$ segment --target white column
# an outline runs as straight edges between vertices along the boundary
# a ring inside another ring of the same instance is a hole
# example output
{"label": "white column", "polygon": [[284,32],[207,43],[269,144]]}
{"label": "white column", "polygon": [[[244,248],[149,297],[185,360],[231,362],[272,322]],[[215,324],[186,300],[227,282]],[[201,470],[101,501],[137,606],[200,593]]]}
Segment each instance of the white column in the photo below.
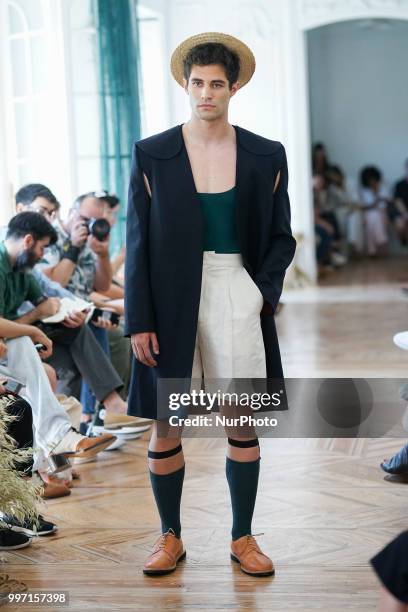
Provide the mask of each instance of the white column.
{"label": "white column", "polygon": [[312,281],[316,281],[316,268],[314,218],[311,177],[311,154],[310,121],[307,64],[307,50],[305,34],[297,22],[297,13],[295,3],[284,0],[280,0],[282,36],[282,58],[284,69],[283,87],[281,93],[284,99],[285,127],[289,166],[293,217],[292,227],[294,231],[302,236],[302,242],[297,254],[297,263]]}

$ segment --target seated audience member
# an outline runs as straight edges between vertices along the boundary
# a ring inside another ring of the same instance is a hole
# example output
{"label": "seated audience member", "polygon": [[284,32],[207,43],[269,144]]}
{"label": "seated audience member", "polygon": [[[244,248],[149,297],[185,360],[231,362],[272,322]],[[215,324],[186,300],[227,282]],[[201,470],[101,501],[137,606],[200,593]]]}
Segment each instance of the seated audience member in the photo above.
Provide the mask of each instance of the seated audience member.
{"label": "seated audience member", "polygon": [[[50,521],[46,521],[41,514],[34,520],[27,518],[19,520],[13,515],[4,513],[0,507],[0,519],[8,526],[0,529],[0,550],[14,550],[26,547],[31,544],[31,537],[35,535],[40,536],[49,535],[57,531],[56,525]],[[6,433],[15,441],[17,449],[32,449],[34,445],[33,435],[31,407],[24,399],[15,394],[8,391],[0,382],[0,399],[7,399],[6,412],[15,418],[7,424]],[[32,477],[33,462],[32,455],[23,461],[14,463],[14,469],[18,470],[24,480],[29,481]],[[0,349],[0,355],[4,355],[4,351]]]}
{"label": "seated audience member", "polygon": [[[58,217],[58,213],[60,205],[53,193],[45,186],[41,184],[28,184],[21,188],[15,195],[16,209],[17,213],[28,211],[35,212],[42,215],[52,224]],[[66,290],[58,283],[52,281],[39,271],[33,268],[32,273],[43,292],[48,297],[64,297],[73,298],[73,294]],[[4,241],[7,231],[7,225],[0,228],[0,242]]]}
{"label": "seated audience member", "polygon": [[364,212],[366,243],[368,255],[373,256],[379,253],[385,253],[388,241],[387,228],[387,209],[389,201],[386,191],[382,183],[382,175],[379,169],[374,166],[365,166],[360,173],[360,180],[361,186],[359,194],[359,198]]}
{"label": "seated audience member", "polygon": [[350,215],[355,208],[353,204],[351,195],[348,190],[344,174],[342,170],[339,166],[330,166],[327,172],[327,180],[328,184],[327,191],[328,193],[327,198],[331,208],[336,218],[339,228],[340,235],[345,238],[348,243],[349,241],[349,219]]}
{"label": "seated audience member", "polygon": [[[130,339],[124,337],[124,331],[122,319],[119,325],[116,329],[109,330],[109,344],[111,359],[115,368],[124,382],[124,392],[127,396],[130,381],[131,367],[131,359],[132,355]],[[106,301],[100,303],[101,307],[108,307],[114,309],[120,316],[124,316],[124,290],[123,283],[125,247],[124,246],[111,262],[113,278],[112,283],[108,291],[102,293],[101,296]],[[120,210],[120,201],[118,197],[105,191],[97,193],[104,206],[104,210],[103,215],[110,225],[111,229],[115,226]],[[119,283],[117,278],[122,278]],[[94,300],[94,293],[91,298]]]}
{"label": "seated audience member", "polygon": [[96,229],[95,220],[100,222],[103,217],[104,206],[103,202],[91,193],[78,197],[70,211],[68,218],[65,222],[61,222],[55,226],[58,238],[57,242],[47,249],[41,262],[41,268],[49,278],[56,281],[82,299],[87,300],[92,291],[105,291],[109,289],[112,278],[112,272],[109,257],[109,236],[110,228],[108,223]]}
{"label": "seated audience member", "polygon": [[[38,353],[33,351],[34,337],[31,338],[27,336],[20,339],[4,341],[0,339],[0,366],[6,366],[7,373],[17,379],[16,374],[13,368],[8,367],[8,353],[9,347],[11,354],[10,365],[14,366],[12,356],[20,353],[24,362],[22,369],[24,374],[22,378],[28,385],[28,390],[21,391],[21,396],[35,392],[43,385],[43,378],[42,373],[37,388],[33,387],[33,382],[37,377],[37,365],[41,364],[48,379],[52,392],[56,393],[52,385],[56,385],[56,378],[55,371],[47,364],[42,363],[39,358]],[[36,465],[35,472],[42,482],[42,489],[41,496],[46,499],[65,496],[70,494],[69,483],[51,475],[44,465],[44,451],[36,443],[35,461]],[[55,445],[53,434],[56,425],[48,419],[46,409],[35,413],[35,421],[39,438],[49,437],[48,449]],[[51,397],[50,408],[54,417],[57,421],[61,414],[61,405],[57,405],[55,410],[55,397]],[[9,329],[13,334],[13,324],[0,319],[0,332]],[[25,370],[33,371],[34,379],[26,375]],[[32,410],[30,405],[30,424],[33,420]],[[15,427],[20,428],[19,421],[14,421]],[[4,373],[1,367],[0,372],[0,381]],[[43,334],[38,330],[37,340]],[[64,414],[64,425],[67,421]],[[41,401],[47,401],[45,396]],[[33,405],[38,406],[38,402]]]}
{"label": "seated audience member", "polygon": [[343,172],[339,166],[330,166],[327,175],[329,186],[329,197],[332,202],[340,228],[341,234],[345,237],[348,247],[352,248],[354,254],[361,254],[364,250],[364,244],[363,217],[362,208],[357,198],[353,196],[350,189],[348,188],[346,179]]}
{"label": "seated audience member", "polygon": [[[60,206],[58,201],[49,188],[41,184],[28,184],[21,188],[16,194],[15,198],[17,212],[32,211],[37,212],[42,215],[52,224],[59,224],[60,222],[58,215]],[[75,295],[66,289],[58,282],[52,280],[42,273],[38,264],[32,271],[44,294],[48,297],[66,297],[74,299]],[[101,330],[99,338],[95,330],[95,334],[101,346],[107,351],[107,341],[105,332]],[[31,310],[30,304],[23,304],[18,311],[20,316]],[[83,392],[81,399],[84,399],[85,411],[87,408],[87,394]],[[81,316],[85,322],[85,317],[78,314],[77,319]]]}
{"label": "seated audience member", "polygon": [[338,244],[341,237],[339,226],[335,213],[334,200],[330,196],[329,184],[327,178],[319,175],[315,176],[313,181],[314,195],[316,202],[316,206],[318,210],[320,218],[325,220],[329,223],[333,230],[332,237],[334,243]]}
{"label": "seated audience member", "polygon": [[[92,299],[93,291],[100,292],[109,291],[112,281],[112,272],[109,256],[109,244],[110,224],[104,218],[106,202],[92,192],[78,197],[69,213],[67,221],[56,226],[58,237],[58,243],[47,250],[40,265],[42,271],[53,280],[59,282],[77,296],[86,300]],[[119,374],[125,382],[124,397],[130,374],[130,366],[131,360],[129,339],[125,338],[121,328],[117,330],[110,322],[100,318],[89,326],[106,354],[110,356],[109,339],[111,339],[115,354],[126,356],[114,362],[119,368]],[[83,387],[81,398],[84,407],[82,432],[86,430],[86,424],[91,421],[94,410],[94,400],[87,385]],[[96,304],[104,310],[113,310],[112,305]],[[100,235],[96,233],[94,222],[99,224]]]}
{"label": "seated audience member", "polygon": [[328,271],[332,270],[331,263],[332,241],[333,241],[334,229],[330,223],[321,217],[319,207],[319,200],[316,196],[316,189],[314,189],[314,224],[316,243],[316,256],[318,267],[318,273],[322,274]]}
{"label": "seated audience member", "polygon": [[329,195],[328,184],[326,178],[316,174],[313,180],[313,194],[316,244],[317,250],[316,255],[319,268],[319,272],[323,273],[331,269],[331,266],[337,267],[345,264],[347,260],[345,256],[340,252],[341,248],[340,234],[339,227],[335,213],[334,207],[329,202]]}
{"label": "seated audience member", "polygon": [[405,163],[405,176],[401,180],[396,183],[394,190],[394,197],[395,205],[400,215],[403,219],[405,223],[404,222],[403,226],[400,231],[400,238],[403,245],[406,245],[408,241],[408,220],[407,222],[408,214],[408,158]]}
{"label": "seated audience member", "polygon": [[38,213],[45,217],[51,224],[57,219],[60,206],[60,204],[55,196],[48,187],[42,184],[28,184],[20,188],[15,195],[16,213],[25,212],[29,211]]}
{"label": "seated audience member", "polygon": [[381,589],[379,612],[408,612],[408,531],[405,531],[393,540],[382,550],[375,556],[371,560],[371,564],[382,584]]}
{"label": "seated audience member", "polygon": [[[28,270],[41,258],[46,247],[56,239],[55,229],[38,213],[26,212],[18,215],[11,220],[5,242],[0,245],[0,314],[4,319],[13,320],[20,324],[35,324],[41,327],[47,336],[51,336],[54,344],[52,356],[47,352],[47,359],[57,372],[65,377],[64,383],[66,395],[78,396],[78,383],[83,375],[89,382],[99,401],[105,405],[112,421],[128,424],[132,418],[126,415],[127,406],[116,391],[122,387],[122,382],[87,326],[83,324],[83,319],[65,321],[57,325],[44,324],[39,320],[56,313],[59,306],[57,298],[46,298]],[[20,317],[16,314],[20,304],[25,301],[30,301],[34,307],[30,312]],[[23,336],[27,334],[22,330],[19,335]]]}
{"label": "seated audience member", "polygon": [[[25,395],[31,406],[36,435],[36,446],[40,449],[45,457],[52,455],[62,455],[84,457],[93,456],[111,444],[116,439],[106,434],[99,437],[88,438],[77,433],[71,424],[66,412],[57,400],[53,392],[46,372],[44,368],[35,344],[45,347],[41,351],[43,358],[47,358],[52,352],[53,345],[47,336],[35,326],[17,323],[0,317],[0,336],[8,339],[7,344],[6,362],[7,368],[13,377],[25,386]],[[42,465],[41,459],[37,460],[38,465]]]}

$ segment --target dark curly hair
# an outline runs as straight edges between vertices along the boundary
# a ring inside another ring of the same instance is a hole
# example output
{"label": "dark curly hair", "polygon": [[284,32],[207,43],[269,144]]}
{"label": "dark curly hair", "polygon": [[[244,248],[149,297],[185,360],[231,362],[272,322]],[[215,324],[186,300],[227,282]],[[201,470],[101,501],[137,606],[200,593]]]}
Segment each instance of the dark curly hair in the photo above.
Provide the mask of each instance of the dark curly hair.
{"label": "dark curly hair", "polygon": [[230,87],[238,80],[240,68],[240,63],[238,55],[221,43],[203,43],[192,48],[186,56],[184,63],[184,76],[188,83],[193,65],[205,66],[209,65],[218,64],[223,67]]}
{"label": "dark curly hair", "polygon": [[6,239],[19,240],[29,234],[33,237],[35,241],[41,240],[47,237],[50,237],[50,245],[55,244],[58,238],[56,231],[52,225],[39,213],[26,211],[28,212],[22,212],[14,216],[9,222],[7,230]]}
{"label": "dark curly hair", "polygon": [[22,203],[25,206],[30,206],[37,197],[42,197],[52,204],[58,209],[60,208],[60,204],[54,195],[49,188],[42,184],[27,184],[19,189],[16,194],[15,197],[16,204]]}
{"label": "dark curly hair", "polygon": [[361,170],[360,177],[360,181],[363,187],[368,188],[372,180],[379,182],[382,180],[382,174],[380,170],[375,166],[366,166]]}

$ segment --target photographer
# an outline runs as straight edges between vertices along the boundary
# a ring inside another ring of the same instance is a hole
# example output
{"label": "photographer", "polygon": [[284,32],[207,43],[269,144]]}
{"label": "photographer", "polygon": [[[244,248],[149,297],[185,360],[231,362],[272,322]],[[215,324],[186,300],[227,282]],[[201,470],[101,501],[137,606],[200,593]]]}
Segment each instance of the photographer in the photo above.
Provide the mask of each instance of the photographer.
{"label": "photographer", "polygon": [[[52,280],[58,282],[78,297],[85,300],[89,300],[93,291],[101,292],[106,291],[110,288],[112,280],[112,270],[109,257],[109,238],[111,225],[104,217],[106,203],[97,192],[91,192],[77,197],[70,211],[66,222],[55,225],[58,236],[58,242],[46,250],[44,257],[37,267]],[[111,308],[103,308],[104,314],[93,319],[90,324],[90,328],[104,352],[110,357],[108,332],[113,332],[119,322],[116,314],[109,315]],[[81,395],[81,401],[83,408],[81,431],[85,432],[95,410],[95,400],[89,389],[88,385],[84,383]],[[126,343],[120,331],[119,344]]]}
{"label": "photographer", "polygon": [[[10,221],[5,242],[0,245],[0,316],[5,320],[14,321],[18,332],[4,335],[8,338],[30,335],[27,331],[27,326],[33,329],[32,323],[39,325],[38,321],[58,311],[58,299],[44,297],[30,270],[44,254],[44,249],[56,240],[55,229],[40,215],[33,212],[25,212],[19,214]],[[117,390],[122,388],[123,384],[87,326],[64,320],[60,325],[41,325],[47,337],[36,342],[44,345],[45,349],[40,353],[42,359],[49,359],[51,364],[63,378],[70,377],[64,381],[66,394],[78,396],[79,388],[74,389],[83,377],[88,381],[98,400],[104,404],[113,417],[128,422],[130,418],[126,416],[127,405],[119,396]],[[17,312],[21,304],[28,300],[35,307],[28,313],[19,317]],[[16,354],[16,367],[21,365],[23,360]]]}
{"label": "photographer", "polygon": [[[91,192],[78,197],[70,211],[67,221],[55,226],[58,236],[58,242],[47,250],[40,266],[44,273],[50,278],[65,287],[80,298],[87,300],[92,291],[105,291],[109,289],[112,279],[112,271],[109,258],[109,239],[110,227],[108,222],[103,219],[104,203]],[[110,327],[104,322],[102,327]]]}

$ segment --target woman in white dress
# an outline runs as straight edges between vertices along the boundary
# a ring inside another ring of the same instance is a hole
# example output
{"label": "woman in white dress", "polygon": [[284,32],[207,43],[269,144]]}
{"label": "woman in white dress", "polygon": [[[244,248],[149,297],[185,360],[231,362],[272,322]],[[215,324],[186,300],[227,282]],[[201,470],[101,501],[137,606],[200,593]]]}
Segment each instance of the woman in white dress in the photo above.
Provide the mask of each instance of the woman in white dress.
{"label": "woman in white dress", "polygon": [[382,176],[380,170],[374,166],[367,166],[361,170],[360,178],[361,186],[359,194],[360,201],[364,214],[366,244],[368,255],[373,256],[380,253],[384,253],[388,244],[387,221],[387,207],[390,200],[387,192],[382,182]]}

